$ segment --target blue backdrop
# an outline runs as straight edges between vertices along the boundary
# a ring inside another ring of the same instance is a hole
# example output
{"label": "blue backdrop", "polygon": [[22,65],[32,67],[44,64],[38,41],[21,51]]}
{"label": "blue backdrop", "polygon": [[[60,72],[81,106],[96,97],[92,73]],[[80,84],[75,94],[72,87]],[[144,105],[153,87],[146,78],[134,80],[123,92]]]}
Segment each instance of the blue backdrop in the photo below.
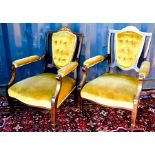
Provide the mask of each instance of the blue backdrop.
{"label": "blue backdrop", "polygon": [[[21,24],[16,23],[14,24],[8,24],[2,23],[4,24],[0,24],[0,85],[6,85],[9,80],[11,76],[10,67],[13,60],[19,59],[28,56],[36,54],[40,56],[44,54],[45,50],[45,42],[46,34],[48,30],[57,30],[63,26],[68,25],[73,31],[77,32],[81,32],[85,35],[81,55],[80,64],[82,67],[82,62],[86,59],[94,56],[100,54],[104,55],[107,53],[108,33],[108,29],[121,29],[127,25],[131,25],[135,26],[140,30],[146,32],[153,32],[153,34],[149,57],[151,62],[151,71],[147,79],[149,81],[145,87],[155,87],[154,81],[155,77],[155,51],[154,53],[155,47],[155,24],[149,23],[140,23],[136,24],[128,23],[99,23],[95,24],[95,23],[91,24],[91,23],[87,24],[83,23],[75,23],[65,24],[67,23],[59,24],[51,23],[41,24],[43,23],[35,24],[36,23],[30,24],[31,23]],[[31,65],[28,65],[18,69],[17,81],[22,79],[26,77],[41,73],[43,70],[43,62],[38,62]],[[91,72],[88,78],[90,79],[95,77],[103,73],[106,69],[107,64],[105,62],[92,68]]]}

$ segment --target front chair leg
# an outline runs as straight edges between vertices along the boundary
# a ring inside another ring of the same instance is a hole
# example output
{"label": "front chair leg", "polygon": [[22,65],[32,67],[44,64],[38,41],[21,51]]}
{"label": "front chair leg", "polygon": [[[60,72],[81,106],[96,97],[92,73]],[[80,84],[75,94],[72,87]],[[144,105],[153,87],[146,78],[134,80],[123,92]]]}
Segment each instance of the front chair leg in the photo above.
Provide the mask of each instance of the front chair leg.
{"label": "front chair leg", "polygon": [[52,107],[51,112],[51,122],[53,126],[56,126],[57,114],[57,108]]}
{"label": "front chair leg", "polygon": [[55,98],[53,98],[52,101],[51,114],[51,124],[55,127],[56,126],[57,118],[57,105],[55,101]]}
{"label": "front chair leg", "polygon": [[8,101],[10,108],[10,113],[14,114],[15,110],[14,105],[15,107],[15,103],[14,103],[12,98],[9,97]]}
{"label": "front chair leg", "polygon": [[137,111],[138,107],[139,100],[137,99],[135,99],[134,102],[133,108],[131,116],[131,129],[134,129],[136,124]]}
{"label": "front chair leg", "polygon": [[14,109],[15,103],[13,102],[13,98],[11,98],[8,94],[7,92],[7,99],[10,109],[10,113],[14,114],[13,113],[15,112],[15,107]]}

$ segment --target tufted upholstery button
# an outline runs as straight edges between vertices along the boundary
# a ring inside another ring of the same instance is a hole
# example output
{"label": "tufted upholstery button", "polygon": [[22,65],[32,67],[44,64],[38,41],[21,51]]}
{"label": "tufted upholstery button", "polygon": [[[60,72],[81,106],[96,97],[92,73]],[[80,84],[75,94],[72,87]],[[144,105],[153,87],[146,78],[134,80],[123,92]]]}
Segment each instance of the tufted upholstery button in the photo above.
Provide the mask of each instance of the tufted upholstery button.
{"label": "tufted upholstery button", "polygon": [[129,61],[132,61],[133,59],[134,58],[129,58]]}
{"label": "tufted upholstery button", "polygon": [[118,55],[118,58],[121,58],[121,55]]}
{"label": "tufted upholstery button", "polygon": [[118,41],[121,43],[123,43],[123,40],[121,39]]}
{"label": "tufted upholstery button", "polygon": [[60,44],[62,44],[62,40],[60,40]]}
{"label": "tufted upholstery button", "polygon": [[132,40],[130,41],[132,46],[133,45],[136,43]]}
{"label": "tufted upholstery button", "polygon": [[64,45],[68,44],[67,43],[67,41],[64,41]]}
{"label": "tufted upholstery button", "polygon": [[129,41],[127,38],[125,42],[128,43]]}
{"label": "tufted upholstery button", "polygon": [[122,52],[126,51],[125,50],[124,46],[122,49]]}

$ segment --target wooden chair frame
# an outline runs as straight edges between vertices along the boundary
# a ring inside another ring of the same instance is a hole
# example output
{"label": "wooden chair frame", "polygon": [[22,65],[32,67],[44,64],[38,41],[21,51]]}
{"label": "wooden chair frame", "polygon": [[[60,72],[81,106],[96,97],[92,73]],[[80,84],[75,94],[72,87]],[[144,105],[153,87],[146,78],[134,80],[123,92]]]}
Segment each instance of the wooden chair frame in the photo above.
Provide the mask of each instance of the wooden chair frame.
{"label": "wooden chair frame", "polygon": [[[134,27],[131,26],[127,27],[122,30],[111,30],[109,31],[108,46],[108,52],[105,57],[103,61],[108,61],[108,64],[109,68],[108,72],[111,73],[113,72],[113,68],[117,66],[117,64],[116,62],[112,63],[112,46],[114,46],[114,44],[115,38],[111,38],[117,33],[120,32],[124,32],[129,31],[129,30],[143,35],[145,39],[144,39],[145,41],[146,37],[149,37],[148,43],[144,53],[144,56],[143,61],[146,60],[148,53],[151,41],[152,33],[147,33],[141,32],[137,29]],[[138,81],[138,86],[137,93],[134,99],[133,104],[134,102],[132,112],[131,109],[123,108],[131,111],[131,129],[134,129],[135,127],[137,114],[137,110],[140,102],[140,93],[141,93],[144,81],[144,76],[143,74],[139,74]],[[80,93],[82,89],[87,82],[88,69],[89,69],[85,64],[82,68],[83,73],[81,82],[80,83],[78,87],[78,106],[81,111],[83,110],[83,100],[89,101],[90,100],[81,97]],[[131,69],[135,69],[138,73],[139,69],[137,68],[137,64]],[[99,103],[91,101],[92,102],[98,104],[100,104]],[[112,107],[115,108],[119,108],[117,107]],[[105,106],[107,105],[103,105],[101,106]],[[138,61],[137,62],[138,64]]]}
{"label": "wooden chair frame", "polygon": [[[83,40],[83,36],[84,37],[82,33],[78,33],[72,32],[70,28],[66,26],[57,31],[49,31],[47,32],[46,43],[46,50],[44,55],[40,57],[39,58],[39,59],[32,62],[23,64],[23,65],[17,67],[22,67],[24,65],[26,65],[34,62],[39,61],[45,60],[45,66],[44,73],[46,73],[50,71],[50,70],[54,68],[57,70],[60,69],[54,64],[53,60],[51,64],[50,59],[50,46],[51,42],[50,41],[52,37],[53,33],[60,31],[69,31],[76,35],[77,37],[76,47],[73,56],[72,61],[80,62],[79,61],[79,59],[82,47]],[[59,95],[61,88],[63,76],[62,78],[58,73],[56,77],[57,83],[55,94],[52,98],[51,103],[51,122],[54,126],[56,125],[57,115],[57,104]],[[16,72],[16,70],[17,68],[13,63],[11,68],[12,76],[8,84],[6,91],[7,91],[7,95],[8,101],[10,108],[10,112],[13,113],[14,113],[14,98],[13,98],[8,95],[8,89],[14,84],[16,77],[17,70]],[[75,101],[76,103],[77,99],[76,95],[77,93],[77,86],[79,79],[78,80],[79,65],[74,71],[74,78],[76,81],[76,85],[70,93],[65,99],[74,91],[74,95]]]}

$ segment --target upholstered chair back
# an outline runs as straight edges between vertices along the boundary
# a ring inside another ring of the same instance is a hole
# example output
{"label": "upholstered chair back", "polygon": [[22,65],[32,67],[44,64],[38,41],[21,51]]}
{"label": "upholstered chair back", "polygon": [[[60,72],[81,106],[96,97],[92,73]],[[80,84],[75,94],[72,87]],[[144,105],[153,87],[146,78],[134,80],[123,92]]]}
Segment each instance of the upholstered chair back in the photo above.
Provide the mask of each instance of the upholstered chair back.
{"label": "upholstered chair back", "polygon": [[70,31],[66,30],[67,31],[61,30],[63,31],[60,31],[53,33],[52,38],[52,55],[54,63],[56,66],[56,67],[60,68],[65,66],[71,62],[73,58],[76,46],[77,40],[77,36]]}
{"label": "upholstered chair back", "polygon": [[152,35],[151,33],[143,32],[142,32],[135,27],[133,26],[128,26],[120,30],[111,30],[109,31],[108,46],[108,53],[110,56],[111,57],[111,61],[109,61],[110,65],[110,71],[113,72],[112,68],[117,67],[118,67],[123,70],[129,70],[133,69],[137,72],[139,71],[139,67],[141,62],[140,60],[148,59],[147,58],[147,57],[151,41]]}
{"label": "upholstered chair back", "polygon": [[135,32],[129,31],[125,32],[121,32],[116,34],[115,54],[116,54],[115,56],[118,66],[123,69],[130,69],[134,67],[138,60],[142,51],[142,48],[144,43],[144,39],[143,35],[139,34]]}

